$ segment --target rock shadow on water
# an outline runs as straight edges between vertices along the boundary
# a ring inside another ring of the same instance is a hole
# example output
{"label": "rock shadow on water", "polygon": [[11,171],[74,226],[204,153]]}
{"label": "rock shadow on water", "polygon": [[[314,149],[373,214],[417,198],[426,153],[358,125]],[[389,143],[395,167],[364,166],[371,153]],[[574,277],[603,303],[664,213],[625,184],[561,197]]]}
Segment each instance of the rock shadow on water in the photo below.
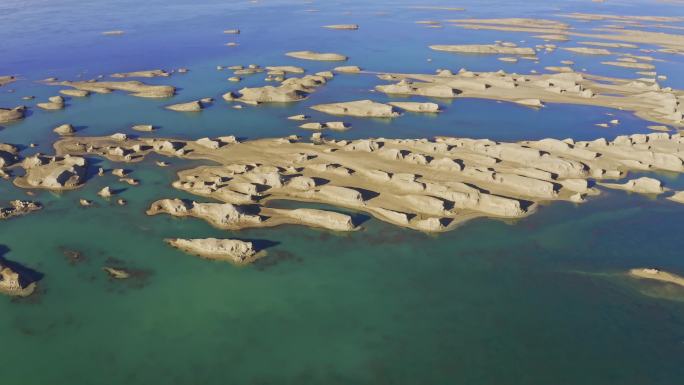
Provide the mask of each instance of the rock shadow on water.
{"label": "rock shadow on water", "polygon": [[285,250],[276,250],[268,252],[265,256],[261,258],[256,260],[253,264],[254,268],[258,271],[265,271],[270,269],[280,264],[285,263],[296,263],[300,264],[304,262],[304,258],[292,252]]}
{"label": "rock shadow on water", "polygon": [[86,160],[86,171],[85,176],[83,182],[84,186],[89,181],[95,176],[97,176],[100,168],[103,163],[103,159],[97,157],[85,156],[84,157]]}

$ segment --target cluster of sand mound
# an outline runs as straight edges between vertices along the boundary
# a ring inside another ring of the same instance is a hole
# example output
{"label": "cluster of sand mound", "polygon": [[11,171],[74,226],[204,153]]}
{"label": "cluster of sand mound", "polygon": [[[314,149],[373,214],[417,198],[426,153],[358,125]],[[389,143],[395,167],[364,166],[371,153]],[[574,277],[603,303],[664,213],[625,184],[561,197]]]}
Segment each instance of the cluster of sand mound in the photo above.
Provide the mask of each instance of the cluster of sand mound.
{"label": "cluster of sand mound", "polygon": [[104,81],[90,80],[88,81],[72,81],[50,82],[47,84],[54,85],[71,87],[78,90],[101,94],[110,93],[114,91],[124,91],[129,93],[133,96],[147,98],[167,98],[175,95],[175,87],[167,85],[149,85],[139,81]]}
{"label": "cluster of sand mound", "polygon": [[[205,219],[217,227],[231,229],[274,226],[285,223],[294,223],[346,232],[357,228],[349,216],[326,211],[286,210],[269,208],[267,202],[273,199],[316,202],[365,212],[387,222],[421,231],[436,232],[452,229],[456,224],[475,217],[519,218],[534,212],[538,202],[560,200],[580,202],[600,192],[593,184],[608,179],[622,179],[629,170],[683,172],[684,139],[679,134],[655,133],[620,136],[611,142],[604,139],[580,142],[550,139],[512,143],[460,138],[440,137],[434,139],[395,139],[327,140],[319,138],[313,142],[302,142],[294,137],[239,142],[231,137],[193,141],[154,139],[116,139],[111,137],[65,138],[55,144],[59,155],[100,155],[115,161],[139,161],[151,153],[194,159],[204,159],[220,163],[181,171],[172,186],[194,195],[214,199],[224,203],[207,203],[168,199],[157,201],[150,207],[149,214],[167,213],[176,216],[191,216]],[[667,191],[656,181],[642,178],[617,187],[641,193],[661,193]]]}
{"label": "cluster of sand mound", "polygon": [[562,103],[599,106],[633,111],[641,118],[660,123],[676,126],[684,126],[684,92],[667,87],[661,87],[655,79],[622,79],[598,76],[575,72],[568,66],[558,73],[521,75],[502,71],[492,72],[474,72],[463,69],[455,73],[448,70],[441,70],[434,74],[417,74],[385,73],[379,74],[380,79],[394,83],[377,86],[375,90],[391,95],[418,96],[446,98],[469,97],[508,101],[535,107],[539,107],[546,103]]}
{"label": "cluster of sand mound", "polygon": [[[668,53],[679,53],[684,52],[684,36],[682,35],[650,30],[654,28],[660,28],[663,24],[654,24],[648,25],[632,23],[630,28],[608,26],[592,30],[580,31],[566,23],[553,20],[525,18],[510,18],[480,19],[472,18],[470,19],[454,19],[446,21],[458,27],[477,30],[493,30],[509,32],[526,32],[542,38],[550,37],[554,40],[562,41],[567,40],[571,37],[578,37],[615,42],[619,44],[639,44],[660,46],[659,52]],[[638,21],[656,21],[662,23],[676,22],[675,18],[642,16],[641,19],[629,16],[586,14],[571,14],[563,16],[577,20],[607,20]],[[627,46],[618,46],[618,48],[630,48]],[[634,29],[637,27],[647,27],[642,29]]]}
{"label": "cluster of sand mound", "polygon": [[87,165],[86,159],[81,157],[67,155],[63,156],[45,156],[39,154],[25,158],[21,163],[21,167],[25,170],[25,174],[14,179],[14,184],[20,187],[27,188],[38,188],[58,191],[75,189],[79,187],[84,183],[86,175]]}

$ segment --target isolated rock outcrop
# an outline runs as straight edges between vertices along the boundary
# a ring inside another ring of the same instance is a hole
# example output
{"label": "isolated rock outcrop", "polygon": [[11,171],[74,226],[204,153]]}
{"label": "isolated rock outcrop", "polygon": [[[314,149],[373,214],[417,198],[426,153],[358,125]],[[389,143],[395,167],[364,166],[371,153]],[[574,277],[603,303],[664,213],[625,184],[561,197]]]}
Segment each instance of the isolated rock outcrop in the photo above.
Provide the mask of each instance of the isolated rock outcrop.
{"label": "isolated rock outcrop", "polygon": [[14,180],[14,184],[23,188],[37,188],[53,190],[57,191],[74,189],[80,187],[85,181],[87,165],[85,158],[67,155],[62,157],[58,156],[49,157],[51,156],[34,155],[25,159],[21,163],[26,172],[24,176],[18,177]]}
{"label": "isolated rock outcrop", "polygon": [[359,73],[362,71],[360,67],[356,66],[339,66],[332,69],[336,72],[343,73],[348,73],[352,74]]}
{"label": "isolated rock outcrop", "polygon": [[65,101],[63,97],[61,96],[53,96],[48,98],[48,102],[41,103],[37,103],[37,106],[43,109],[48,110],[58,110],[63,109],[65,105]]}
{"label": "isolated rock outcrop", "polygon": [[286,55],[295,58],[307,60],[324,61],[343,61],[347,60],[347,57],[343,55],[335,53],[319,53],[311,51],[295,51],[286,53]]}
{"label": "isolated rock outcrop", "polygon": [[70,124],[63,124],[53,129],[53,133],[54,132],[60,135],[72,135],[75,131],[74,127]]}
{"label": "isolated rock outcrop", "polygon": [[671,273],[657,269],[653,268],[638,268],[629,270],[628,274],[633,277],[652,280],[676,285],[684,287],[684,277]]}
{"label": "isolated rock outcrop", "polygon": [[133,71],[134,72],[117,73],[111,74],[110,77],[115,78],[121,78],[140,77],[144,78],[161,77],[167,77],[171,75],[167,72],[160,69],[155,70]]}
{"label": "isolated rock outcrop", "polygon": [[36,288],[36,282],[23,267],[16,263],[7,261],[3,258],[0,258],[0,293],[10,296],[26,297],[32,294]]}
{"label": "isolated rock outcrop", "polygon": [[9,219],[15,217],[22,216],[38,210],[42,209],[42,205],[38,202],[18,200],[14,200],[9,202],[9,207],[0,207],[0,219]]}
{"label": "isolated rock outcrop", "polygon": [[218,239],[214,238],[196,239],[189,239],[174,238],[164,240],[172,246],[188,253],[208,259],[226,261],[241,265],[253,262],[259,255],[252,242],[230,239]]}
{"label": "isolated rock outcrop", "polygon": [[324,28],[340,30],[356,30],[360,27],[356,24],[334,24],[332,25],[326,25],[322,27]]}
{"label": "isolated rock outcrop", "polygon": [[86,90],[72,89],[64,89],[59,91],[59,93],[66,96],[77,97],[86,97],[90,95],[90,92]]}
{"label": "isolated rock outcrop", "polygon": [[236,229],[254,226],[258,226],[262,221],[260,216],[247,213],[238,206],[228,203],[208,203],[188,202],[178,199],[162,199],[153,203],[147,211],[147,215],[153,215],[161,213],[166,213],[175,216],[181,217],[190,216],[205,220],[216,227],[226,229]]}
{"label": "isolated rock outcrop", "polygon": [[181,112],[200,112],[203,108],[203,104],[199,101],[192,101],[190,102],[180,103],[166,106],[165,108],[169,110]]}
{"label": "isolated rock outcrop", "polygon": [[387,118],[396,117],[400,115],[391,105],[375,102],[371,100],[361,100],[357,101],[325,104],[315,105],[311,107],[312,109],[329,114],[336,115],[340,115],[360,117],[370,117]]}
{"label": "isolated rock outcrop", "polygon": [[400,109],[412,112],[423,112],[432,113],[439,112],[439,105],[435,103],[426,102],[420,103],[422,102],[390,102],[389,104]]}
{"label": "isolated rock outcrop", "polygon": [[607,183],[600,183],[602,186],[615,189],[620,189],[633,192],[645,194],[660,194],[666,191],[661,181],[652,178],[646,177],[639,178],[630,180],[623,184]]}
{"label": "isolated rock outcrop", "polygon": [[529,55],[531,56],[537,54],[533,48],[523,47],[513,47],[496,44],[489,45],[485,44],[471,44],[469,45],[431,45],[429,48],[433,50],[458,53],[479,54],[495,54],[518,55]]}
{"label": "isolated rock outcrop", "polygon": [[0,123],[6,123],[15,121],[23,119],[25,115],[26,107],[24,106],[19,106],[10,109],[0,108]]}

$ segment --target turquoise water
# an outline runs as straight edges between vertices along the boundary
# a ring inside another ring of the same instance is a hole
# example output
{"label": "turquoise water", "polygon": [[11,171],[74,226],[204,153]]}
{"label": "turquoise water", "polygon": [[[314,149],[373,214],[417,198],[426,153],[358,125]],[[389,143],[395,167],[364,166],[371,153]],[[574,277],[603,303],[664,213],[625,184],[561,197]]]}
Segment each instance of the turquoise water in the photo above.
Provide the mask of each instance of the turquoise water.
{"label": "turquoise water", "polygon": [[[344,235],[292,226],[236,232],[219,231],[201,221],[143,214],[152,201],[166,197],[191,197],[170,187],[177,171],[197,163],[171,160],[171,168],[157,168],[152,157],[139,164],[125,166],[142,185],[135,187],[120,184],[113,176],[96,177],[80,190],[61,194],[38,192],[34,198],[46,206],[42,212],[0,223],[0,255],[43,274],[37,294],[25,299],[0,298],[1,384],[419,384],[680,384],[684,374],[684,290],[629,280],[622,273],[633,267],[654,266],[684,275],[683,245],[684,205],[610,190],[582,205],[561,203],[543,206],[537,214],[517,222],[475,220],[449,233],[430,236],[367,219],[362,231]],[[313,49],[348,54],[350,63],[377,71],[430,72],[440,68],[526,72],[570,58],[593,73],[629,77],[633,72],[596,65],[592,59],[558,51],[542,57],[541,63],[503,64],[494,58],[436,53],[426,48],[428,44],[493,41],[502,38],[500,32],[425,28],[413,22],[422,19],[515,16],[550,17],[563,12],[683,15],[681,6],[647,2],[608,2],[570,1],[429,3],[466,7],[466,12],[408,9],[415,2],[372,2],[210,1],[198,6],[176,1],[5,1],[0,4],[0,73],[21,75],[22,80],[0,89],[0,107],[22,104],[21,95],[34,95],[41,101],[58,91],[34,81],[50,76],[65,78],[153,68],[189,67],[190,73],[150,81],[181,88],[173,102],[219,95],[243,85],[262,84],[259,74],[236,86],[226,81],[229,72],[215,70],[217,64],[303,65],[310,73],[331,68],[330,64],[298,61],[282,55],[289,50]],[[323,119],[307,106],[319,103],[367,98],[383,101],[388,97],[368,91],[382,81],[368,75],[339,75],[304,102],[285,106],[232,109],[220,100],[200,114],[177,114],[160,108],[172,100],[143,100],[116,93],[69,101],[66,110],[54,112],[33,110],[29,119],[0,128],[0,142],[40,145],[21,153],[51,152],[54,126],[65,122],[77,126],[80,136],[130,132],[130,124],[149,123],[162,127],[152,135],[192,138],[231,134],[246,138],[309,133],[284,117],[302,112]],[[647,131],[647,123],[625,112],[589,107],[552,105],[540,110],[483,100],[437,101],[446,108],[439,116],[406,115],[391,121],[350,119],[352,130],[329,135],[348,138],[450,135],[515,140],[549,137],[588,139]],[[226,237],[273,242],[267,257],[246,268],[206,261],[169,248],[161,240],[176,237]],[[684,89],[681,57],[660,55],[659,71],[669,77],[663,84]],[[130,280],[112,281],[100,269],[105,265],[123,266],[135,272]],[[129,203],[124,208],[94,195],[109,184]],[[6,181],[0,181],[0,203],[28,196]],[[354,32],[321,30],[320,24],[359,23],[362,29]],[[656,175],[671,188],[684,190],[684,178],[670,174]],[[593,125],[616,117],[621,125],[606,130]],[[100,36],[101,30],[126,29],[124,36]],[[95,207],[84,209],[77,205],[80,198],[94,199]],[[241,28],[240,36],[222,35],[222,29]],[[114,167],[109,161],[93,159],[97,167]],[[73,262],[65,254],[81,252],[81,261]],[[239,41],[238,48],[223,47],[227,41]]]}

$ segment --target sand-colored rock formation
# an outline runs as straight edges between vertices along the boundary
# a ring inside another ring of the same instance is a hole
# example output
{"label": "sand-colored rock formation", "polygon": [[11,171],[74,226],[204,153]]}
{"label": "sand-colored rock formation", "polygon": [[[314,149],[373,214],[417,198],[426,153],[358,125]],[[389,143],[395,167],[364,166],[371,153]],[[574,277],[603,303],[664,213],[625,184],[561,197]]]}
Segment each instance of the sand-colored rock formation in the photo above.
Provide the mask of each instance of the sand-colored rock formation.
{"label": "sand-colored rock formation", "polygon": [[23,188],[38,188],[58,191],[74,189],[79,187],[84,183],[86,175],[86,160],[82,157],[66,155],[62,156],[45,156],[39,154],[26,158],[21,162],[21,166],[25,171],[25,175],[14,179],[14,184]]}
{"label": "sand-colored rock formation", "polygon": [[73,126],[70,124],[63,124],[53,129],[53,133],[54,132],[60,135],[70,135],[74,134],[75,130]]}
{"label": "sand-colored rock formation", "polygon": [[106,266],[101,269],[110,277],[110,278],[118,280],[127,279],[131,276],[129,272],[125,269],[112,267],[110,266]]}
{"label": "sand-colored rock formation", "polygon": [[532,56],[536,54],[536,52],[533,48],[525,47],[514,47],[497,44],[470,44],[466,45],[431,45],[429,48],[436,51],[471,54],[496,54],[515,55]]}
{"label": "sand-colored rock formation", "polygon": [[59,93],[66,96],[75,97],[86,97],[90,95],[90,92],[86,90],[72,89],[64,89],[59,91]]}
{"label": "sand-colored rock formation", "polygon": [[342,131],[346,130],[350,128],[349,124],[342,122],[336,121],[334,122],[326,122],[322,123],[318,122],[308,122],[300,125],[299,127],[303,129],[312,130],[321,130],[328,129],[338,131]]}
{"label": "sand-colored rock formation", "polygon": [[615,189],[619,189],[633,192],[645,194],[660,194],[666,191],[662,184],[659,180],[647,177],[643,177],[639,178],[630,180],[623,184],[609,183],[599,183],[605,187]]}
{"label": "sand-colored rock formation", "polygon": [[389,73],[379,74],[380,78],[394,83],[377,86],[376,90],[391,95],[409,95],[444,98],[472,97],[517,102],[521,100],[538,100],[540,105],[547,103],[561,103],[598,106],[633,111],[637,116],[654,122],[682,127],[684,110],[684,91],[660,86],[657,82],[605,77],[574,72],[543,74],[509,74],[503,71],[491,72],[476,72],[465,70],[454,73],[448,70],[442,70],[435,74],[411,74]]}
{"label": "sand-colored rock formation", "polygon": [[257,252],[252,242],[230,239],[218,239],[214,238],[198,239],[189,239],[173,238],[165,240],[168,244],[187,253],[213,260],[226,261],[239,265],[243,265],[251,263],[258,258],[266,254],[262,252]]}
{"label": "sand-colored rock formation", "polygon": [[167,77],[171,75],[167,72],[160,69],[153,70],[149,70],[137,71],[121,73],[115,73],[110,75],[110,77],[115,78],[126,78],[137,77],[142,78],[163,77]]}
{"label": "sand-colored rock formation", "polygon": [[155,130],[155,128],[153,125],[145,124],[138,124],[140,125],[136,125],[132,126],[132,129],[136,131],[143,132],[151,132]]}
{"label": "sand-colored rock formation", "polygon": [[526,32],[535,35],[539,34],[573,36],[599,40],[615,41],[625,44],[642,44],[657,45],[662,47],[661,52],[670,53],[679,53],[684,52],[684,35],[666,33],[662,32],[648,31],[641,29],[617,28],[604,28],[589,32],[573,29],[567,24],[553,20],[516,18],[480,19],[470,18],[472,19],[453,19],[448,21],[461,28],[477,30],[493,30],[511,32]]}
{"label": "sand-colored rock formation", "polygon": [[9,202],[9,207],[0,207],[0,220],[8,219],[29,214],[29,213],[37,211],[42,209],[42,205],[38,202],[18,200],[14,200]]}
{"label": "sand-colored rock formation", "polygon": [[26,109],[25,105],[12,108],[0,108],[0,124],[7,123],[20,120],[24,118]]}
{"label": "sand-colored rock formation", "polygon": [[[11,296],[24,297],[31,295],[35,291],[36,283],[30,281],[14,267],[11,267],[6,260],[0,258],[0,293]],[[11,264],[17,266],[16,262]]]}
{"label": "sand-colored rock formation", "polygon": [[438,104],[429,102],[391,102],[387,103],[393,106],[406,111],[422,113],[435,113],[440,112]]}
{"label": "sand-colored rock formation", "polygon": [[97,195],[99,195],[101,197],[106,199],[111,197],[113,194],[111,189],[109,186],[105,186],[99,191],[98,191]]}
{"label": "sand-colored rock formation", "polygon": [[586,55],[610,55],[613,53],[607,49],[601,48],[578,47],[562,47],[561,49],[571,52]]}
{"label": "sand-colored rock formation", "polygon": [[585,41],[581,41],[577,43],[579,44],[607,48],[622,48],[637,49],[638,47],[637,45],[633,44],[626,43],[608,42],[601,42]]}
{"label": "sand-colored rock formation", "polygon": [[[679,134],[653,133],[617,137],[612,141],[605,140],[581,141],[548,139],[512,143],[478,139],[440,137],[433,139],[385,139],[327,140],[318,136],[314,142],[301,142],[295,137],[255,140],[244,142],[226,140],[217,148],[210,148],[195,141],[144,138],[119,140],[108,137],[82,138],[63,138],[54,145],[58,154],[103,156],[113,161],[136,162],[151,153],[198,160],[204,159],[217,164],[198,167],[180,172],[174,187],[197,196],[218,200],[224,203],[205,203],[168,199],[155,202],[149,209],[148,214],[167,213],[176,216],[190,216],[204,219],[216,227],[233,230],[252,227],[268,227],[286,223],[311,224],[302,222],[317,217],[307,212],[304,219],[293,211],[268,208],[270,200],[286,200],[322,203],[365,212],[383,221],[425,232],[438,232],[452,229],[459,223],[476,217],[521,218],[534,212],[538,202],[559,200],[581,202],[601,191],[591,186],[594,181],[622,179],[631,171],[659,171],[684,172],[684,138]],[[318,226],[339,231],[338,223],[351,223],[351,219],[321,221]],[[634,191],[655,191],[650,183],[634,182]],[[324,212],[321,216],[331,218],[333,213]],[[123,149],[114,154],[112,148]]]}
{"label": "sand-colored rock formation", "polygon": [[276,74],[281,75],[288,73],[303,74],[305,71],[305,69],[301,67],[297,66],[266,66],[265,69],[272,75]]}
{"label": "sand-colored rock formation", "polygon": [[[226,188],[223,192],[216,194],[221,200],[236,202],[236,204],[228,203],[212,203],[188,202],[178,199],[164,199],[154,202],[147,211],[148,216],[163,213],[178,217],[193,217],[205,220],[215,227],[228,230],[236,230],[248,228],[271,227],[286,224],[296,224],[338,231],[352,231],[356,230],[351,218],[347,215],[322,210],[306,209],[285,210],[281,209],[261,208],[255,213],[251,213],[249,204],[255,202],[249,193],[258,193],[254,184],[244,182],[241,186],[237,181],[233,187],[236,191]],[[178,182],[173,185],[182,190],[192,190],[199,186],[190,186],[185,182]]]}
{"label": "sand-colored rock formation", "polygon": [[236,92],[229,92],[223,95],[223,99],[230,102],[236,101],[249,104],[272,103],[283,103],[294,102],[306,99],[308,95],[327,83],[329,77],[317,74],[300,77],[294,77],[283,80],[279,86],[248,87],[243,88]]}
{"label": "sand-colored rock formation", "polygon": [[13,82],[17,80],[16,79],[14,76],[0,76],[0,87]]}
{"label": "sand-colored rock formation", "polygon": [[657,68],[653,64],[647,63],[634,62],[616,61],[602,61],[601,64],[620,67],[627,68],[636,69],[649,70]]}
{"label": "sand-colored rock formation", "polygon": [[339,66],[332,69],[336,72],[341,73],[354,74],[359,73],[363,70],[360,67],[356,66]]}
{"label": "sand-colored rock formation", "polygon": [[65,101],[63,97],[61,96],[53,96],[48,98],[48,102],[38,103],[37,104],[38,107],[43,109],[46,110],[60,110],[64,108],[65,106]]}
{"label": "sand-colored rock formation", "polygon": [[674,194],[667,198],[668,199],[675,202],[680,203],[684,203],[684,191],[678,191],[674,193]]}
{"label": "sand-colored rock formation", "polygon": [[286,55],[295,58],[304,60],[325,61],[343,61],[347,60],[347,57],[343,55],[335,53],[319,53],[311,51],[295,51],[286,53]]}
{"label": "sand-colored rock formation", "polygon": [[358,30],[359,26],[356,24],[335,24],[331,25],[327,25],[323,26],[323,28],[339,30]]}
{"label": "sand-colored rock formation", "polygon": [[193,101],[181,103],[165,106],[166,109],[179,112],[200,112],[204,108],[202,103],[198,100]]}
{"label": "sand-colored rock formation", "polygon": [[357,101],[314,105],[311,109],[333,115],[339,115],[361,117],[390,118],[401,115],[390,105],[376,102],[369,100],[361,100]]}
{"label": "sand-colored rock formation", "polygon": [[139,81],[104,81],[91,80],[87,81],[63,81],[59,82],[53,81],[47,83],[50,85],[71,87],[80,90],[101,94],[110,93],[114,91],[122,91],[127,92],[133,96],[147,98],[167,98],[175,95],[175,87],[167,85],[149,85]]}
{"label": "sand-colored rock formation", "polygon": [[684,287],[684,277],[671,273],[652,268],[637,268],[629,270],[628,275],[635,278],[653,280],[666,283],[673,284],[679,286]]}
{"label": "sand-colored rock formation", "polygon": [[0,143],[0,177],[4,177],[4,168],[11,166],[19,162],[20,158],[19,154],[19,150],[16,146],[4,143]]}

